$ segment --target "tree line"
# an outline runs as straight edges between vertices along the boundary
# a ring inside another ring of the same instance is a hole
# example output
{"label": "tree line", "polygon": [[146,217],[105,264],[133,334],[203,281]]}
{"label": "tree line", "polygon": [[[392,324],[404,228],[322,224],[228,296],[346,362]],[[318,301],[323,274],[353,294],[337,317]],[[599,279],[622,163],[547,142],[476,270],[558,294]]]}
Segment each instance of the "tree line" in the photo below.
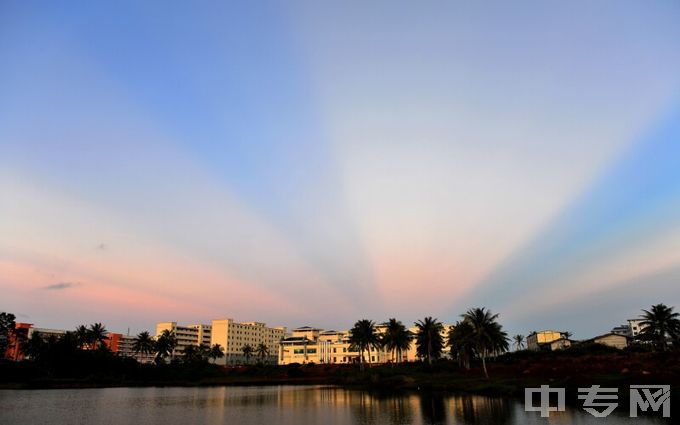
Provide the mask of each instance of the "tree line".
{"label": "tree line", "polygon": [[351,330],[349,339],[351,347],[359,352],[360,369],[364,367],[364,352],[370,352],[371,348],[379,350],[383,349],[390,353],[392,363],[403,362],[403,352],[409,350],[412,344],[415,343],[417,356],[429,364],[442,357],[445,348],[449,347],[451,358],[458,361],[461,366],[469,368],[473,359],[480,359],[485,376],[489,377],[486,362],[487,358],[506,352],[509,347],[509,338],[497,321],[498,315],[483,307],[469,309],[456,324],[445,330],[443,325],[437,318],[427,317],[415,323],[416,333],[410,332],[402,322],[393,318],[386,322],[384,332],[378,333],[375,322],[365,319],[357,321]]}
{"label": "tree line", "polygon": [[[485,376],[488,377],[486,360],[508,351],[511,340],[498,322],[498,315],[483,307],[470,309],[448,330],[437,318],[427,317],[415,323],[416,333],[409,331],[403,323],[393,318],[384,323],[385,332],[378,332],[375,322],[367,319],[358,320],[351,329],[349,339],[351,349],[358,351],[360,368],[364,368],[364,353],[373,349],[384,350],[391,355],[390,364],[403,362],[403,354],[415,343],[417,356],[428,365],[441,358],[447,347],[451,358],[464,368],[470,368],[473,362],[480,361]],[[46,338],[38,332],[33,332],[30,338],[17,331],[14,314],[0,311],[0,359],[4,356],[11,340],[18,344],[20,350],[29,360],[38,361],[64,359],[76,352],[110,352],[107,346],[108,332],[103,324],[95,323],[88,326],[82,325],[59,336],[51,335]],[[219,345],[189,345],[183,349],[181,358],[175,358],[175,352],[178,344],[175,333],[165,330],[155,338],[146,331],[139,333],[134,340],[133,350],[136,354],[153,357],[156,364],[171,362],[193,363],[214,361],[225,356],[224,349]],[[655,304],[648,310],[642,310],[641,333],[635,338],[641,343],[656,350],[665,351],[671,346],[680,348],[680,314],[664,304]],[[241,350],[247,363],[254,354],[263,361],[270,355],[267,345],[262,343],[255,347],[246,344]],[[524,337],[516,334],[512,339],[516,350],[524,349]],[[571,333],[564,333],[567,338]]]}

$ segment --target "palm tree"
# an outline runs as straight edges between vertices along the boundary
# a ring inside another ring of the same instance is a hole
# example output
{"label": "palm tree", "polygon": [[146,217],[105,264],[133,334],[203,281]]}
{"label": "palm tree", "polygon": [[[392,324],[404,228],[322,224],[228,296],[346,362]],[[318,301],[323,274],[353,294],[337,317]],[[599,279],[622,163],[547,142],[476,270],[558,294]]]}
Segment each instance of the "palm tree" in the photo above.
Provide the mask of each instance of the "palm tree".
{"label": "palm tree", "polygon": [[213,363],[217,358],[221,358],[225,356],[223,349],[220,345],[221,344],[214,344],[210,349],[207,356],[213,360]]}
{"label": "palm tree", "polygon": [[247,344],[242,347],[242,351],[247,363],[249,363],[249,360],[252,355],[254,351],[254,349],[251,345]]}
{"label": "palm tree", "polygon": [[47,347],[47,343],[40,334],[39,332],[33,332],[31,337],[22,345],[21,350],[23,354],[27,357],[32,360],[40,360],[45,351]]}
{"label": "palm tree", "polygon": [[402,353],[410,348],[411,344],[411,334],[402,323],[402,322],[392,318],[386,323],[386,330],[382,337],[381,344],[392,354],[392,360],[398,362],[402,362]]}
{"label": "palm tree", "polygon": [[569,331],[566,331],[561,333],[561,337],[565,339],[570,339],[573,334]]}
{"label": "palm tree", "polygon": [[488,378],[488,372],[486,366],[486,357],[492,354],[507,351],[508,345],[507,334],[502,331],[501,325],[497,323],[498,314],[493,315],[490,311],[483,308],[474,308],[462,315],[464,321],[467,321],[471,326],[473,331],[471,337],[476,354],[481,358],[485,377]]}
{"label": "palm tree", "polygon": [[156,338],[156,357],[155,361],[158,363],[164,359],[169,356],[172,358],[174,350],[177,345],[177,340],[173,331],[166,329]]}
{"label": "palm tree", "polygon": [[518,334],[513,337],[514,344],[516,351],[522,350],[524,348],[525,344],[524,340],[525,340],[524,336],[519,334]]}
{"label": "palm tree", "polygon": [[474,350],[472,336],[474,331],[470,323],[466,321],[458,321],[455,325],[450,328],[448,334],[448,344],[450,348],[451,357],[458,360],[459,366],[469,369],[470,368],[470,364],[474,356]]}
{"label": "palm tree", "polygon": [[155,342],[150,335],[148,331],[144,331],[139,333],[135,339],[133,346],[133,351],[137,354],[148,355],[154,352],[155,348]]}
{"label": "palm tree", "polygon": [[642,328],[639,338],[650,341],[659,349],[666,350],[667,346],[667,338],[670,337],[676,341],[680,335],[680,314],[673,311],[673,307],[669,307],[663,304],[652,305],[651,311],[641,310],[645,313],[641,316],[643,320],[640,324]]}
{"label": "palm tree", "polygon": [[363,319],[356,322],[350,332],[349,343],[350,341],[350,349],[358,349],[360,353],[359,357],[360,365],[360,370],[364,369],[363,355],[364,351],[369,351],[369,364],[370,362],[370,348],[380,348],[380,339],[377,334],[375,329],[375,325],[373,321],[365,319]]}
{"label": "palm tree", "polygon": [[81,325],[76,328],[75,333],[79,345],[81,349],[89,349],[92,343],[91,338],[91,334],[88,328],[85,325]]}
{"label": "palm tree", "polygon": [[101,323],[95,323],[90,325],[89,332],[89,339],[91,344],[93,345],[92,348],[100,348],[105,346],[105,342],[107,339],[108,332],[105,328]]}
{"label": "palm tree", "polygon": [[182,351],[183,356],[182,361],[183,363],[187,363],[200,362],[202,359],[201,351],[200,347],[196,345],[191,344],[184,347]]}
{"label": "palm tree", "polygon": [[444,345],[444,340],[442,336],[443,326],[436,318],[427,317],[422,320],[415,323],[417,329],[416,338],[417,353],[419,357],[426,359],[431,366],[433,359],[438,359],[441,355]]}
{"label": "palm tree", "polygon": [[269,354],[269,349],[267,345],[262,342],[257,345],[257,346],[254,350],[254,351],[258,356],[259,357],[261,362],[264,363],[266,358]]}

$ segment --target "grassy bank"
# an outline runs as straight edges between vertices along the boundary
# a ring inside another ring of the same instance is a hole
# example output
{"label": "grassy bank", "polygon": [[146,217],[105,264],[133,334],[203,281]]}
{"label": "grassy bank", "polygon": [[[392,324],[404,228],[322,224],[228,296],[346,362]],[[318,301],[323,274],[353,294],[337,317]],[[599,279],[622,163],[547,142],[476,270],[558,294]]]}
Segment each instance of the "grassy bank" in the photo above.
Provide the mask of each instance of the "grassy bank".
{"label": "grassy bank", "polygon": [[680,352],[644,353],[616,352],[588,354],[528,353],[509,354],[489,363],[489,379],[485,379],[479,367],[465,369],[450,361],[435,362],[432,366],[422,363],[366,367],[362,372],[356,365],[290,365],[286,366],[258,365],[227,368],[205,363],[156,365],[142,365],[128,359],[104,357],[58,367],[27,362],[6,362],[0,364],[0,385],[4,388],[67,388],[135,386],[269,385],[298,384],[324,384],[386,391],[409,390],[435,390],[495,395],[522,395],[525,387],[534,387],[546,384],[556,387],[576,388],[598,384],[603,386],[625,388],[632,384],[671,384],[676,392],[680,387]]}

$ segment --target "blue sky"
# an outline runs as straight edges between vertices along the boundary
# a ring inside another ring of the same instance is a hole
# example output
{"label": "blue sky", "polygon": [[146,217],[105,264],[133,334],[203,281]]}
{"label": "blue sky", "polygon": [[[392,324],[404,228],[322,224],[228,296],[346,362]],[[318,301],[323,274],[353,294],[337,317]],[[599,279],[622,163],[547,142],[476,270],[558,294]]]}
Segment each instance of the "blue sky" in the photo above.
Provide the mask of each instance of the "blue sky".
{"label": "blue sky", "polygon": [[379,321],[394,317],[410,322],[430,314],[450,323],[471,306],[491,307],[513,333],[553,327],[570,330],[580,338],[608,330],[656,302],[680,305],[676,289],[680,278],[680,7],[676,2],[520,3],[298,2],[203,2],[191,5],[164,2],[68,3],[6,1],[0,7],[0,93],[0,187],[7,196],[0,209],[0,283],[5,288],[0,307],[41,326],[72,327],[83,322],[103,321],[113,330],[146,330],[158,321],[198,322],[223,317],[293,326],[308,324],[344,329],[363,316]]}

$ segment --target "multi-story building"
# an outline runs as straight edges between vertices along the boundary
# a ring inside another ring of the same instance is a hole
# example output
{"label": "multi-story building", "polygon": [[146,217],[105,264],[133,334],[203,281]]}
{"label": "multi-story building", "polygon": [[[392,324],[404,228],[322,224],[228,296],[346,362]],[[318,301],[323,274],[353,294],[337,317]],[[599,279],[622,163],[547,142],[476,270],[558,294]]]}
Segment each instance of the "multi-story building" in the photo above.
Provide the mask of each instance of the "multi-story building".
{"label": "multi-story building", "polygon": [[[211,345],[219,344],[223,349],[225,357],[217,359],[215,363],[225,365],[242,364],[250,360],[245,357],[243,348],[247,345],[256,350],[260,344],[266,345],[268,353],[261,360],[268,362],[276,362],[280,341],[285,338],[286,331],[286,327],[268,327],[265,323],[257,322],[236,322],[232,319],[221,319],[212,321]],[[254,352],[253,356],[258,356]]]}
{"label": "multi-story building", "polygon": [[[39,335],[45,342],[51,338],[60,338],[66,334],[66,330],[59,329],[37,328],[31,324],[25,323],[17,323],[15,332],[12,335],[14,336],[13,343],[7,353],[6,358],[14,360],[24,360],[19,341],[26,341],[35,335]],[[129,357],[133,358],[142,363],[151,363],[154,359],[154,353],[146,353],[148,354],[136,353],[134,350],[135,337],[124,335],[120,333],[108,332],[104,343],[109,350],[116,355]]]}
{"label": "multi-story building", "polygon": [[[306,364],[310,363],[321,364],[347,364],[359,362],[360,352],[350,344],[350,331],[323,330],[318,328],[305,326],[294,329],[291,336],[282,340],[280,345],[278,363],[282,365],[294,363]],[[409,349],[403,352],[400,359],[393,358],[394,354],[383,348],[372,347],[362,355],[366,363],[387,363],[393,361],[414,361],[418,359],[415,338],[417,330],[414,326],[409,330],[412,336],[412,342]],[[382,324],[376,326],[376,332],[381,335],[387,330],[387,326]],[[450,325],[444,325],[441,335],[446,339]]]}
{"label": "multi-story building", "polygon": [[109,332],[105,341],[105,343],[110,350],[115,354],[119,356],[133,358],[141,363],[151,363],[154,361],[155,353],[146,353],[136,352],[134,349],[136,338],[132,336]]}
{"label": "multi-story building", "polygon": [[174,334],[177,341],[177,345],[173,351],[172,356],[177,357],[183,355],[184,348],[190,345],[201,345],[210,346],[211,342],[212,326],[204,324],[178,325],[177,322],[159,322],[156,327],[156,338],[161,335],[163,331],[167,330]]}
{"label": "multi-story building", "polygon": [[23,360],[24,356],[21,348],[22,342],[28,340],[30,331],[32,327],[32,324],[16,322],[14,331],[9,333],[5,355],[5,359],[16,361]]}
{"label": "multi-story building", "polygon": [[[557,340],[565,339],[562,332],[551,330],[546,330],[538,332],[533,332],[526,337],[527,345],[528,350],[539,350],[543,347],[550,347],[551,350],[555,346],[554,342],[559,341]],[[559,348],[565,348],[558,344]]]}
{"label": "multi-story building", "polygon": [[349,332],[345,331],[333,331],[335,330],[323,331],[322,329],[306,326],[294,329],[291,336],[281,341],[280,347],[278,353],[278,364],[285,364],[297,363],[304,364],[312,363],[321,364],[344,364],[353,363],[358,361],[359,352],[351,347],[349,341]]}
{"label": "multi-story building", "polygon": [[645,320],[643,319],[628,319],[629,332],[629,336],[633,337],[637,337],[642,331],[646,326],[641,323]]}

